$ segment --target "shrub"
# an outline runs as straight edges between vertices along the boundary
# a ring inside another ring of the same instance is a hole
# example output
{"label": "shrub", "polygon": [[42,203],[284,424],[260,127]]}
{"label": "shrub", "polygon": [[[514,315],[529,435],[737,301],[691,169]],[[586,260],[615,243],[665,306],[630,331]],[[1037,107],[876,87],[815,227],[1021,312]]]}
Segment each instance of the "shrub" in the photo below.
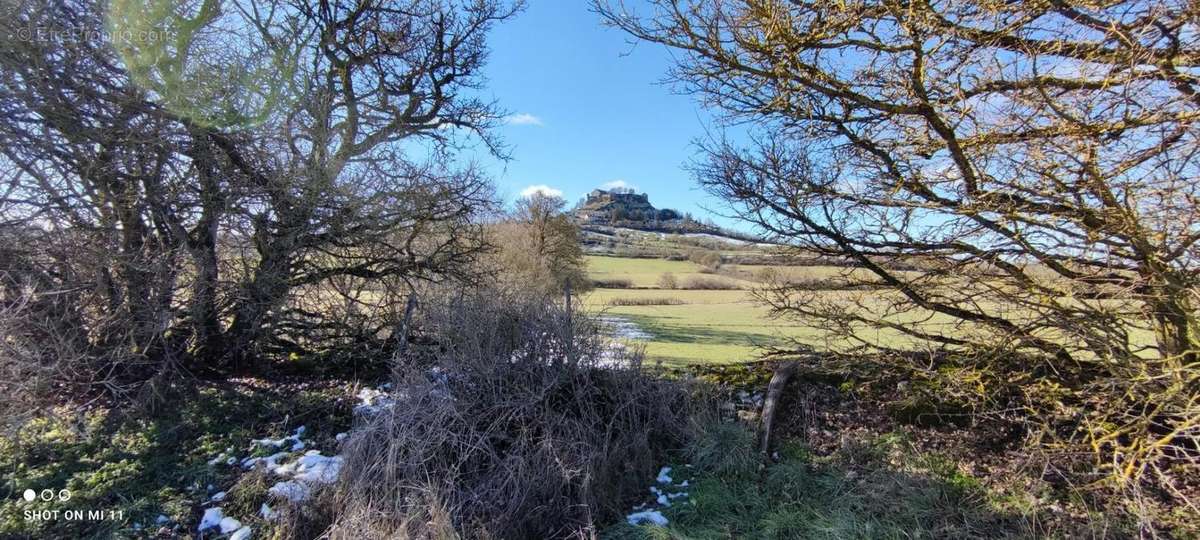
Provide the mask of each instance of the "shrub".
{"label": "shrub", "polygon": [[697,276],[686,279],[680,288],[692,290],[736,290],[742,288],[737,284],[724,279]]}
{"label": "shrub", "polygon": [[601,278],[601,280],[592,280],[592,286],[599,289],[629,289],[634,288],[634,283],[627,278],[621,277],[609,277],[607,278]]}
{"label": "shrub", "polygon": [[705,270],[710,272],[714,272],[719,269],[723,261],[721,256],[718,252],[700,249],[694,249],[687,254],[690,261],[700,266]]}
{"label": "shrub", "polygon": [[631,497],[641,494],[670,449],[680,448],[687,438],[690,394],[682,383],[649,377],[627,353],[607,348],[592,322],[573,313],[570,321],[562,309],[525,305],[511,299],[479,297],[463,301],[432,317],[441,349],[435,378],[421,372],[401,382],[394,393],[395,405],[360,423],[345,444],[345,472],[325,504],[332,514],[328,532],[332,538],[388,537],[411,538],[560,538],[594,531],[596,525],[617,519]]}
{"label": "shrub", "polygon": [[616,298],[609,300],[608,305],[613,306],[645,306],[668,305],[681,305],[686,303],[682,299],[670,297],[642,297],[640,298]]}
{"label": "shrub", "polygon": [[608,278],[606,279],[596,279],[592,280],[592,283],[595,288],[618,289],[625,289],[632,288],[633,285],[631,280],[624,278]]}
{"label": "shrub", "polygon": [[781,278],[781,274],[777,269],[767,266],[769,267],[764,267],[754,272],[754,280],[764,284],[774,284]]}
{"label": "shrub", "polygon": [[749,476],[755,472],[759,463],[759,457],[754,448],[755,436],[747,427],[739,423],[723,421],[717,418],[695,420],[694,429],[698,434],[685,450],[690,463],[700,471],[728,477]]}
{"label": "shrub", "polygon": [[674,289],[678,288],[678,280],[674,274],[670,272],[666,272],[661,274],[658,281],[659,288],[664,289]]}

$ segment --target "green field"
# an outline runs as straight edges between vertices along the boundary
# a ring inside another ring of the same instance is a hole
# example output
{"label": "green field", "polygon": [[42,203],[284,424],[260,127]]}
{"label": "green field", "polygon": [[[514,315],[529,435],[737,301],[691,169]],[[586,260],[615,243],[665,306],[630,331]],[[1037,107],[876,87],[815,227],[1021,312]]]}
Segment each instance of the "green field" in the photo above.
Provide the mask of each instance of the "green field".
{"label": "green field", "polygon": [[859,276],[867,274],[867,270],[857,269],[853,270],[832,266],[810,266],[744,265],[732,264],[723,266],[722,275],[703,272],[701,266],[689,261],[675,261],[662,259],[640,258],[626,258],[594,255],[587,257],[589,277],[596,280],[627,279],[634,288],[657,288],[662,274],[673,273],[681,284],[690,278],[720,279],[745,289],[753,288],[757,283],[750,278],[757,273],[769,268],[782,276],[793,279],[804,278],[819,280],[831,279],[852,272]]}
{"label": "green field", "polygon": [[[645,345],[648,359],[674,365],[693,363],[726,363],[753,360],[762,345],[782,345],[781,335],[796,336],[804,329],[769,320],[765,309],[754,304],[747,291],[623,290],[597,289],[587,297],[588,307],[607,316],[618,316],[634,323],[654,338]],[[653,298],[665,296],[684,300],[685,304],[653,306],[608,306],[613,298]]]}
{"label": "green field", "polygon": [[[634,289],[595,288],[585,299],[585,305],[600,316],[624,318],[652,337],[645,341],[647,360],[673,366],[700,363],[734,363],[758,359],[767,348],[798,343],[825,350],[838,350],[858,343],[797,322],[770,317],[767,308],[756,301],[753,292],[757,282],[723,275],[726,271],[748,276],[765,267],[729,265],[720,276],[702,273],[700,266],[687,261],[589,256],[589,276],[595,279],[624,279],[630,281]],[[842,291],[844,290],[813,291],[813,302],[828,302],[851,309],[863,309],[876,314],[891,313],[895,293],[882,290]],[[958,322],[947,315],[909,312],[884,316],[888,321],[954,334],[962,331]],[[723,279],[738,285],[739,290],[689,290],[656,288],[659,278],[664,272],[672,272],[681,283],[692,276]],[[897,331],[861,327],[853,333],[866,341],[901,349],[914,346],[914,339]],[[776,271],[816,280],[832,279],[847,272],[842,267],[775,267]],[[1153,336],[1146,329],[1130,327],[1130,338],[1136,344],[1153,344]],[[643,301],[667,298],[673,305],[613,305],[614,301]],[[1051,340],[1061,337],[1045,333]],[[1003,312],[1000,306],[995,306],[995,312]]]}
{"label": "green field", "polygon": [[[588,260],[590,276],[594,279],[628,279],[637,289],[596,289],[586,297],[585,302],[589,309],[604,316],[615,316],[632,322],[652,337],[645,345],[648,360],[675,366],[696,363],[731,363],[755,360],[767,347],[782,346],[794,341],[817,346],[835,347],[843,342],[832,340],[818,330],[789,321],[771,318],[766,308],[755,301],[752,295],[753,282],[720,276],[741,285],[743,290],[667,290],[655,288],[663,272],[672,272],[681,282],[692,276],[713,276],[701,273],[699,265],[686,261],[677,261],[591,256]],[[669,298],[683,303],[676,305],[612,306],[613,299],[650,299]],[[787,268],[791,272],[801,272],[820,278],[831,276],[841,270],[833,267]],[[831,299],[858,293],[830,291],[820,294]],[[898,335],[888,336],[880,334],[881,339],[906,339]]]}
{"label": "green field", "polygon": [[[712,274],[703,274],[701,266],[689,261],[673,261],[661,259],[625,258],[606,256],[587,256],[589,276],[595,280],[628,279],[635,288],[656,288],[663,273],[673,273],[680,282],[694,278],[713,278]],[[722,276],[716,278],[730,282],[742,287],[750,287],[752,283]]]}
{"label": "green field", "polygon": [[[591,311],[605,317],[618,317],[634,323],[643,331],[653,336],[645,345],[648,360],[675,366],[697,363],[732,363],[756,360],[767,348],[799,343],[822,349],[837,349],[850,345],[849,341],[791,321],[770,318],[767,308],[755,302],[750,291],[711,291],[644,289],[640,290],[596,289],[587,296],[586,304]],[[895,331],[863,329],[858,335],[872,341],[902,347],[913,340]],[[677,305],[613,306],[610,301],[617,299],[671,298],[684,301]],[[826,299],[838,300],[847,293],[831,291],[819,293]],[[946,324],[950,322],[942,316],[920,322],[924,325]],[[847,298],[846,304],[854,303]]]}

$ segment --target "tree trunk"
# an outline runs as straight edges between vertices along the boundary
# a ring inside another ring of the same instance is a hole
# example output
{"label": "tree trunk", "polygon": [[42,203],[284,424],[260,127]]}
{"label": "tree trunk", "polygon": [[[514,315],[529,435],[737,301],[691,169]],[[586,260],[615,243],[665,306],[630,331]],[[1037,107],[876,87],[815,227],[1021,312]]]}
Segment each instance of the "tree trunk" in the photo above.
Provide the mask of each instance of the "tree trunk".
{"label": "tree trunk", "polygon": [[1152,314],[1153,324],[1160,353],[1166,358],[1172,358],[1172,365],[1185,365],[1197,361],[1200,345],[1197,341],[1200,336],[1200,328],[1183,290],[1161,294],[1156,301],[1149,303]]}
{"label": "tree trunk", "polygon": [[[270,312],[284,303],[290,288],[288,280],[295,242],[291,234],[285,234],[260,243],[261,259],[250,282],[243,287],[239,303],[234,311],[234,318],[227,333],[224,346],[223,363],[236,371],[248,369],[257,364],[257,349]],[[263,230],[262,236],[270,234]]]}
{"label": "tree trunk", "polygon": [[197,344],[196,356],[202,361],[220,354],[220,346],[221,330],[216,298],[219,275],[215,246],[209,245],[195,250],[193,254],[197,270],[197,275],[192,287],[194,299],[191,308],[192,325]]}

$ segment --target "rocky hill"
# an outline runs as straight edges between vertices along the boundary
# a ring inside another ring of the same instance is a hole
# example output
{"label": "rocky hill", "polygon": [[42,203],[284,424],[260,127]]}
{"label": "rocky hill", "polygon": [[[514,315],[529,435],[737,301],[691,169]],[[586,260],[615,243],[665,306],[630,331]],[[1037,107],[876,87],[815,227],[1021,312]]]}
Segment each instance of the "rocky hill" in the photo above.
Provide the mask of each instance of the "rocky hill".
{"label": "rocky hill", "polygon": [[660,209],[652,205],[647,194],[625,189],[604,190],[595,189],[579,202],[570,213],[584,232],[582,239],[586,249],[593,253],[627,254],[635,253],[639,256],[659,256],[701,246],[719,249],[733,249],[743,251],[753,251],[770,245],[756,237],[722,229],[711,222],[701,222],[690,215],[671,209]]}
{"label": "rocky hill", "polygon": [[677,211],[669,209],[657,209],[649,202],[647,193],[638,194],[630,190],[615,189],[610,191],[595,189],[573,210],[574,217],[584,224],[595,225],[614,225],[618,223],[642,223],[655,227],[685,219]]}

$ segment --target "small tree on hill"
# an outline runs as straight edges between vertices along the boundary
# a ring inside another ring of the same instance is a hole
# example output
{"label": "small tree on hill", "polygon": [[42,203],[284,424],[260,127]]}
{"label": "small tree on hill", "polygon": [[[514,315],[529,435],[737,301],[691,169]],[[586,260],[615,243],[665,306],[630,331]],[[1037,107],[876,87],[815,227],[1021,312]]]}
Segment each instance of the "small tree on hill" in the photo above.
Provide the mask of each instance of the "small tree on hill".
{"label": "small tree on hill", "polygon": [[580,239],[579,227],[564,213],[566,202],[560,198],[539,193],[535,193],[517,201],[511,220],[500,225],[501,237],[497,242],[502,248],[502,271],[521,281],[527,286],[531,285],[551,294],[561,293],[568,284],[575,291],[585,290],[589,285],[586,275],[586,262]]}

